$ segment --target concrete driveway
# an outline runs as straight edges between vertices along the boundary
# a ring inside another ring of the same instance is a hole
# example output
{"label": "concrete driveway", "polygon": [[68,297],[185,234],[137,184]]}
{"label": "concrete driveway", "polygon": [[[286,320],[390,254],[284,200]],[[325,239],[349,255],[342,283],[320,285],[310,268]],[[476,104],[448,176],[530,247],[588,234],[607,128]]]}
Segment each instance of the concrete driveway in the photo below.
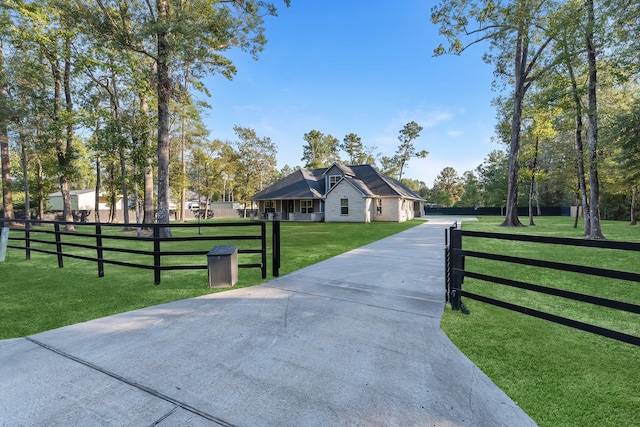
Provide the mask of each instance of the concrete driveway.
{"label": "concrete driveway", "polygon": [[452,223],[447,219],[437,219],[255,287],[233,290],[128,312],[19,339],[0,341],[0,425],[7,426],[402,426],[535,426],[534,422],[455,347],[440,330],[439,323],[444,307],[444,228]]}

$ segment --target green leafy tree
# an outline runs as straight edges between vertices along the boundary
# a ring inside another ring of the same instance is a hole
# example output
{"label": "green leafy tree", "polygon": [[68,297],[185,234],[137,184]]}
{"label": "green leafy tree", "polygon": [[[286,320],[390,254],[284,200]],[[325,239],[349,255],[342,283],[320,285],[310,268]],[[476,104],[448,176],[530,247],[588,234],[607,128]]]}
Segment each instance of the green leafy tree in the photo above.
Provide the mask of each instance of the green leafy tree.
{"label": "green leafy tree", "polygon": [[395,156],[382,156],[380,159],[380,164],[381,172],[386,175],[391,177],[398,176],[399,172],[399,165]]}
{"label": "green leafy tree", "polygon": [[[190,180],[193,184],[192,188],[206,201],[219,200],[215,195],[219,190],[225,186],[224,177],[224,171],[227,164],[223,155],[225,144],[219,140],[213,140],[213,141],[200,144],[190,151],[190,159],[187,172]],[[200,208],[204,210],[205,218],[208,217],[209,208],[209,202]]]}
{"label": "green leafy tree", "polygon": [[348,159],[350,165],[367,164],[375,164],[375,157],[371,154],[371,150],[363,144],[361,138],[352,132],[344,137],[342,142],[340,145],[340,149],[347,153]]}
{"label": "green leafy tree", "polygon": [[619,169],[623,171],[622,180],[627,187],[631,189],[630,216],[630,222],[633,226],[637,224],[637,215],[636,210],[638,195],[638,188],[640,185],[640,98],[635,98],[633,103],[629,109],[625,111],[619,111],[609,129],[613,130],[607,135],[613,139],[620,147],[617,157]]}
{"label": "green leafy tree", "polygon": [[439,32],[448,39],[449,45],[446,49],[442,44],[435,49],[435,55],[452,54],[460,54],[472,45],[486,41],[491,45],[489,51],[484,57],[485,61],[495,65],[495,75],[504,78],[513,83],[513,94],[509,156],[509,174],[505,218],[502,226],[522,226],[517,214],[518,194],[518,177],[522,113],[526,93],[536,79],[547,70],[550,64],[545,64],[543,53],[553,39],[547,32],[547,18],[556,6],[554,1],[540,0],[515,0],[497,3],[491,0],[474,1],[468,0],[442,0],[438,5],[433,7],[431,13],[432,22],[440,26]]}
{"label": "green leafy tree", "polygon": [[[276,10],[272,3],[249,0],[241,2],[200,0],[187,2],[176,0],[155,0],[155,2],[107,0],[86,0],[77,3],[73,14],[94,36],[103,38],[118,47],[143,54],[154,60],[157,104],[158,223],[169,224],[169,214],[170,102],[174,94],[172,70],[180,64],[190,63],[194,71],[199,69],[204,73],[219,73],[230,79],[235,73],[235,68],[231,61],[220,53],[234,47],[238,47],[256,57],[266,43],[263,15],[276,15]],[[170,236],[170,230],[163,227],[162,236]]]}
{"label": "green leafy tree", "polygon": [[508,157],[504,151],[500,150],[494,150],[486,157],[482,164],[477,167],[476,170],[478,177],[483,206],[492,206],[490,207],[504,206],[506,191],[508,183]]}
{"label": "green leafy tree", "polygon": [[[267,137],[259,138],[253,129],[245,128],[238,126],[234,126],[234,130],[240,140],[237,142],[238,166],[236,173],[236,181],[240,192],[240,196],[243,200],[247,200],[250,196],[263,189],[266,183],[271,181],[272,177],[277,173],[276,164],[276,160],[277,146]],[[245,217],[247,205],[245,202]]]}
{"label": "green leafy tree", "polygon": [[530,118],[526,127],[526,135],[532,140],[533,144],[525,145],[523,156],[527,166],[523,171],[525,176],[529,181],[529,195],[528,199],[529,215],[529,226],[535,226],[533,215],[533,203],[534,197],[537,202],[538,211],[540,211],[538,185],[538,181],[541,177],[539,164],[540,150],[540,144],[541,140],[545,141],[551,137],[556,133],[553,127],[553,120],[560,112],[556,109],[533,105],[530,109]]}
{"label": "green leafy tree", "polygon": [[408,188],[415,192],[417,194],[424,198],[428,192],[428,188],[425,182],[415,179],[403,178],[401,182]]}
{"label": "green leafy tree", "polygon": [[467,207],[479,207],[481,204],[480,183],[473,171],[465,171],[462,178],[463,192],[459,200],[456,204],[456,206]]}
{"label": "green leafy tree", "polygon": [[3,218],[10,221],[15,218],[13,205],[10,157],[9,154],[9,143],[8,134],[10,103],[8,93],[8,84],[4,61],[3,41],[5,29],[8,25],[6,23],[7,18],[3,11],[0,11],[0,162],[2,166],[2,192]]}
{"label": "green leafy tree", "polygon": [[417,151],[413,141],[419,137],[423,128],[414,121],[411,121],[404,126],[398,137],[400,143],[392,160],[397,164],[398,174],[398,180],[402,180],[403,172],[411,158],[425,158],[429,153],[425,150]]}
{"label": "green leafy tree", "polygon": [[305,162],[305,168],[312,169],[326,167],[332,163],[340,161],[339,152],[339,140],[331,135],[326,135],[319,131],[315,130],[309,132],[304,134],[303,138],[307,144],[303,146],[303,155],[301,160]]}
{"label": "green leafy tree", "polygon": [[464,185],[462,180],[453,167],[445,167],[438,175],[434,182],[433,189],[437,196],[438,204],[444,207],[451,207],[459,201],[464,193]]}
{"label": "green leafy tree", "polygon": [[[25,207],[30,206],[32,201],[38,205],[37,214],[38,219],[42,219],[44,215],[46,196],[56,188],[57,162],[52,142],[54,125],[51,114],[51,107],[53,103],[51,87],[53,87],[51,74],[47,68],[47,62],[43,61],[39,51],[31,46],[25,45],[18,55],[15,50],[13,55],[8,56],[6,62],[12,95],[12,133],[17,140],[13,143],[19,147],[22,166],[22,172],[11,172],[14,177],[22,176],[22,186],[25,192]],[[29,208],[25,212],[27,219],[31,219],[31,212]]]}
{"label": "green leafy tree", "polygon": [[74,109],[72,84],[74,61],[74,43],[77,36],[57,4],[53,1],[39,2],[12,1],[8,3],[17,13],[13,29],[15,36],[26,47],[34,47],[48,64],[53,80],[53,103],[51,111],[53,129],[52,134],[56,154],[58,174],[63,203],[63,218],[69,223],[64,227],[68,231],[74,231],[73,218],[71,210],[70,187],[77,171],[74,163],[77,158],[76,143],[74,132],[77,119]]}
{"label": "green leafy tree", "polygon": [[300,166],[297,166],[293,167],[287,164],[285,164],[273,177],[272,181],[268,183],[270,185],[295,172],[295,171],[300,169]]}

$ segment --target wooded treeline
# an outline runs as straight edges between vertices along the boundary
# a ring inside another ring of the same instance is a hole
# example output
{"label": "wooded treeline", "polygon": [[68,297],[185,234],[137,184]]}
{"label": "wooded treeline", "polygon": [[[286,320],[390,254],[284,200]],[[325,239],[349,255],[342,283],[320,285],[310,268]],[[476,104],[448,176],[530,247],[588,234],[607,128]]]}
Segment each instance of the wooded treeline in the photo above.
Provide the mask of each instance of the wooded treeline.
{"label": "wooded treeline", "polygon": [[[436,55],[463,54],[468,47],[480,43],[489,44],[483,60],[494,65],[495,85],[505,95],[497,97],[499,138],[508,145],[508,188],[505,201],[506,215],[503,225],[512,226],[521,225],[517,213],[520,186],[528,181],[530,206],[543,185],[562,193],[571,187],[578,196],[585,215],[585,235],[592,239],[604,238],[600,226],[603,198],[631,199],[629,216],[635,225],[635,204],[640,176],[640,146],[638,142],[640,123],[636,119],[640,101],[638,94],[638,71],[640,67],[640,3],[629,0],[442,0],[432,8],[432,22],[439,26],[440,33],[448,42],[435,50]],[[562,177],[558,170],[574,173]]]}
{"label": "wooded treeline", "polygon": [[[264,34],[264,16],[277,14],[274,5],[265,1],[199,0],[186,2],[177,0],[48,0],[41,1],[7,0],[0,10],[0,38],[2,45],[0,68],[0,134],[3,157],[3,205],[5,218],[13,219],[12,178],[21,176],[27,207],[32,197],[40,203],[51,189],[60,188],[64,197],[64,220],[72,221],[69,196],[69,188],[95,188],[108,191],[114,200],[119,193],[125,205],[141,196],[143,210],[136,213],[138,222],[168,223],[171,189],[183,199],[188,173],[187,152],[195,159],[206,183],[208,176],[222,176],[211,171],[222,166],[205,162],[202,153],[220,150],[223,157],[231,154],[217,142],[197,144],[209,137],[199,117],[202,107],[192,94],[193,90],[207,92],[200,80],[206,75],[219,74],[232,79],[236,67],[223,55],[226,50],[237,47],[256,58],[266,42]],[[11,138],[23,169],[21,174],[13,174],[8,147]],[[237,191],[242,191],[247,178],[235,179]],[[245,142],[256,135],[239,133],[240,139]],[[240,163],[232,174],[243,174]],[[125,208],[125,223],[130,222]],[[170,230],[164,227],[163,234],[168,235]],[[87,168],[95,167],[93,175]]]}
{"label": "wooded treeline", "polygon": [[[207,106],[198,94],[209,95],[201,79],[214,73],[232,79],[236,68],[223,54],[233,47],[257,58],[266,43],[263,17],[276,14],[274,4],[262,1],[170,0],[7,0],[0,5],[0,145],[2,157],[3,210],[5,219],[14,218],[14,206],[39,206],[33,211],[41,215],[46,194],[62,190],[65,203],[64,219],[72,220],[68,194],[69,189],[95,188],[136,207],[135,221],[169,223],[169,202],[176,201],[183,219],[188,189],[209,200],[243,200],[295,169],[295,165],[276,170],[277,143],[251,129],[236,125],[237,141],[212,140],[200,117]],[[414,145],[423,127],[412,121],[399,131],[397,152],[390,156],[380,155],[353,132],[340,139],[315,129],[302,136],[304,168],[323,167],[336,160],[349,164],[369,163],[412,188],[430,203],[446,206],[506,206],[505,226],[520,225],[515,207],[529,204],[531,225],[534,211],[550,205],[580,204],[585,214],[585,236],[602,239],[599,218],[636,218],[635,208],[640,177],[640,45],[640,5],[630,0],[577,1],[517,0],[443,0],[431,9],[431,19],[448,43],[435,48],[435,55],[464,54],[468,47],[480,43],[487,47],[484,59],[495,66],[496,137],[506,149],[489,153],[482,165],[459,176],[454,167],[443,168],[432,186],[404,177],[410,159],[428,156]],[[132,220],[125,208],[125,224]]]}

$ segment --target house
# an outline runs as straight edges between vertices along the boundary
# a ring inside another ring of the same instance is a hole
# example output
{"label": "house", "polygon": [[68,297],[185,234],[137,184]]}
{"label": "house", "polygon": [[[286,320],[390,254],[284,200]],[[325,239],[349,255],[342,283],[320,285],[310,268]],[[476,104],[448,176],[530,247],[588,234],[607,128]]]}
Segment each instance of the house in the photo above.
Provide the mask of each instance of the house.
{"label": "house", "polygon": [[[91,189],[87,189],[83,190],[72,190],[69,192],[71,201],[71,211],[91,211],[95,209],[95,190]],[[62,211],[63,207],[62,192],[56,192],[48,194],[48,208],[53,211]],[[99,195],[99,210],[108,210],[110,206],[106,195]],[[121,210],[122,208],[122,199],[118,198],[116,202],[116,209]]]}
{"label": "house", "polygon": [[382,174],[370,165],[345,166],[335,162],[330,167],[312,170],[300,169],[254,195],[250,200],[258,203],[260,214],[272,219],[301,221],[356,222],[388,221],[401,222],[420,216],[423,211],[424,199],[398,181]]}

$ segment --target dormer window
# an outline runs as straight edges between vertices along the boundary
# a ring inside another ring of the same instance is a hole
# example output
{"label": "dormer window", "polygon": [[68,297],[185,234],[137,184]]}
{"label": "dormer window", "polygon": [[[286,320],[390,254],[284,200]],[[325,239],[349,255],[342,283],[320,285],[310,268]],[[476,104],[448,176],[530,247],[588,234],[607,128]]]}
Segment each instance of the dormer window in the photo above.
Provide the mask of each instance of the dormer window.
{"label": "dormer window", "polygon": [[341,175],[332,175],[330,176],[329,177],[329,189],[333,188],[338,182],[342,177]]}

